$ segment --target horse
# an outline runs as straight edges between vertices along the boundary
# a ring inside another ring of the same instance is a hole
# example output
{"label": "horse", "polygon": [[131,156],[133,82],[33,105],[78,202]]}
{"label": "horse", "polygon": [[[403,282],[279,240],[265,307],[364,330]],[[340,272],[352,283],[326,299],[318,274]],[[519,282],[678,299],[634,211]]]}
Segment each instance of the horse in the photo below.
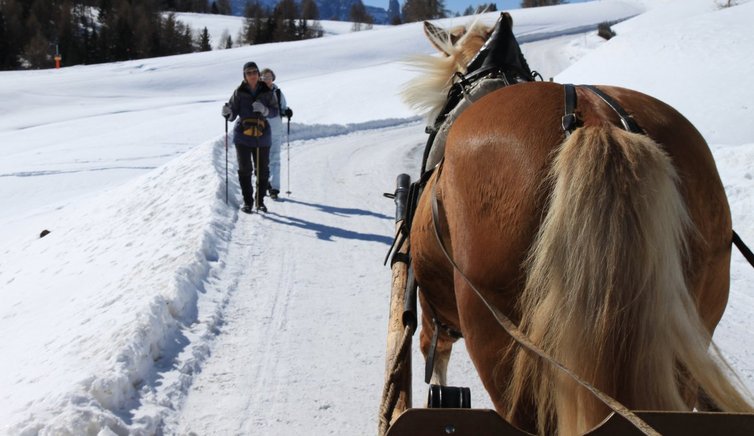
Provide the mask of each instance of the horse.
{"label": "horse", "polygon": [[[576,86],[578,127],[569,134],[560,129],[564,110],[564,85],[542,81],[513,84],[489,93],[467,107],[450,125],[442,159],[426,183],[416,206],[408,240],[422,311],[420,346],[425,358],[433,347],[432,382],[444,385],[453,343],[462,335],[472,362],[498,413],[518,428],[541,434],[579,435],[598,425],[611,410],[577,381],[511,338],[476,292],[513,323],[534,344],[555,361],[631,410],[689,411],[693,408],[752,413],[751,398],[711,341],[728,299],[732,228],[729,206],[711,151],[698,130],[674,108],[638,91],[612,86],[597,87],[625,110],[643,131],[638,133],[622,129],[618,114],[597,94]],[[423,57],[416,63],[426,72],[408,84],[403,93],[407,103],[435,117],[441,110],[449,90],[488,38],[492,29],[478,22],[446,31],[425,21],[424,32],[441,55]]]}

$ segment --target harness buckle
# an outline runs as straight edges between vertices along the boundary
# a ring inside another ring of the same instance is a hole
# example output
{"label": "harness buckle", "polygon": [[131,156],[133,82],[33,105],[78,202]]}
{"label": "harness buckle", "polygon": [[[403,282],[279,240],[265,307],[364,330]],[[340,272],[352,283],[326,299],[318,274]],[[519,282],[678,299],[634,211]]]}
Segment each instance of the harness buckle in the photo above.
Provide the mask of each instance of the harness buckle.
{"label": "harness buckle", "polygon": [[568,113],[562,117],[561,124],[563,131],[570,133],[574,128],[577,122],[577,118],[575,113]]}

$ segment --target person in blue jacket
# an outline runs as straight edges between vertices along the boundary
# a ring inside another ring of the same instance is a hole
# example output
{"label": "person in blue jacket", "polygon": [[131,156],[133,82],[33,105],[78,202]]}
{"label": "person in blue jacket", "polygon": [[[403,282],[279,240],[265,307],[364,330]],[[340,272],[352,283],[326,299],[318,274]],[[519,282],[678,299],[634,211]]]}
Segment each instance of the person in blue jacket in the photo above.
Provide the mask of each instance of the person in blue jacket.
{"label": "person in blue jacket", "polygon": [[233,132],[233,140],[235,145],[238,163],[238,174],[244,203],[241,210],[246,213],[252,213],[255,204],[254,191],[252,184],[252,176],[256,165],[257,196],[256,207],[259,211],[268,212],[263,200],[267,190],[269,174],[269,154],[271,143],[271,130],[267,117],[278,117],[279,106],[275,96],[271,89],[260,79],[260,72],[255,62],[247,62],[243,68],[244,80],[233,93],[228,102],[223,105],[221,115],[230,121],[236,120]]}

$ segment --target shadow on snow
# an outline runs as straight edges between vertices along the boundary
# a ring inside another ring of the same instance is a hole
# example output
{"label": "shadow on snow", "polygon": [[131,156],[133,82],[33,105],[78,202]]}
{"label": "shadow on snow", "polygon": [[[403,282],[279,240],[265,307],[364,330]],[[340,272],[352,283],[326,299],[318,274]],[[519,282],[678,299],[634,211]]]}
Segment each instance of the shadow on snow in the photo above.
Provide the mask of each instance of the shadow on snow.
{"label": "shadow on snow", "polygon": [[[359,240],[381,243],[387,245],[392,244],[392,237],[384,235],[380,235],[357,232],[338,227],[318,223],[290,216],[285,216],[272,212],[262,215],[267,219],[282,224],[316,232],[318,240],[333,241],[333,238],[337,238]],[[394,219],[390,216],[356,208],[343,208],[304,202],[296,200],[286,199],[283,201],[316,208],[324,212],[340,216],[366,216],[375,217],[381,219]]]}

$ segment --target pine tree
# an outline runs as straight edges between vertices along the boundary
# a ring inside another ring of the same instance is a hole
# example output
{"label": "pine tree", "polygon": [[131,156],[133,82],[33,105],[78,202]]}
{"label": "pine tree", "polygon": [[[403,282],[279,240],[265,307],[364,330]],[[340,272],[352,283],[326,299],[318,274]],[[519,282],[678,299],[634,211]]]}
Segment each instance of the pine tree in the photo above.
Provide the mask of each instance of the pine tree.
{"label": "pine tree", "polygon": [[[134,59],[132,52],[135,46],[135,41],[133,29],[130,18],[130,4],[126,2],[121,2],[118,13],[115,19],[114,28],[115,34],[111,53],[115,61]],[[171,13],[171,22],[174,26],[174,17]]]}
{"label": "pine tree", "polygon": [[190,53],[195,51],[193,31],[190,27],[183,24],[179,22],[177,27],[180,34],[179,42],[178,53]]}
{"label": "pine tree", "polygon": [[205,52],[207,51],[211,51],[212,49],[210,41],[210,36],[207,27],[204,27],[204,28],[200,35],[199,42],[199,51]]}
{"label": "pine tree", "polygon": [[35,69],[44,68],[48,68],[52,66],[52,57],[49,48],[48,40],[44,37],[41,31],[37,31],[37,32],[25,46],[24,46],[22,55],[29,67]]}
{"label": "pine tree", "polygon": [[401,16],[400,5],[398,0],[390,0],[387,12],[388,22],[393,25],[401,24]]}
{"label": "pine tree", "polygon": [[447,17],[448,11],[445,9],[444,0],[429,0],[429,9],[434,19]]}
{"label": "pine tree", "polygon": [[5,18],[4,13],[2,9],[0,9],[0,69],[6,66],[10,52],[8,42],[8,33],[6,30]]}
{"label": "pine tree", "polygon": [[244,14],[245,18],[244,22],[244,26],[238,39],[241,43],[250,44],[258,44],[268,42],[266,20],[266,14],[259,2],[255,0],[255,2],[247,3]]}
{"label": "pine tree", "polygon": [[0,69],[17,69],[20,65],[21,48],[25,44],[23,36],[24,30],[21,20],[22,12],[22,8],[20,4],[14,0],[0,1],[0,24],[2,27],[2,32],[0,32]]}
{"label": "pine tree", "polygon": [[433,19],[444,18],[447,16],[443,0],[406,0],[402,8],[403,19],[406,23]]}
{"label": "pine tree", "polygon": [[275,31],[272,33],[273,37],[273,41],[289,41],[301,39],[299,34],[299,30],[297,25],[298,9],[294,0],[280,0],[272,12],[276,22]]}
{"label": "pine tree", "polygon": [[301,5],[301,18],[304,20],[319,20],[319,10],[315,1],[313,0],[302,0]]}
{"label": "pine tree", "polygon": [[352,4],[349,13],[349,20],[353,22],[352,30],[357,31],[361,30],[363,24],[365,24],[367,29],[371,28],[373,22],[373,18],[368,14],[364,5],[361,0],[355,0]]}
{"label": "pine tree", "polygon": [[97,50],[98,42],[98,31],[95,25],[96,21],[93,16],[93,10],[88,7],[83,7],[81,12],[76,15],[80,30],[80,41],[83,59],[82,62],[86,64],[97,62],[98,56]]}

